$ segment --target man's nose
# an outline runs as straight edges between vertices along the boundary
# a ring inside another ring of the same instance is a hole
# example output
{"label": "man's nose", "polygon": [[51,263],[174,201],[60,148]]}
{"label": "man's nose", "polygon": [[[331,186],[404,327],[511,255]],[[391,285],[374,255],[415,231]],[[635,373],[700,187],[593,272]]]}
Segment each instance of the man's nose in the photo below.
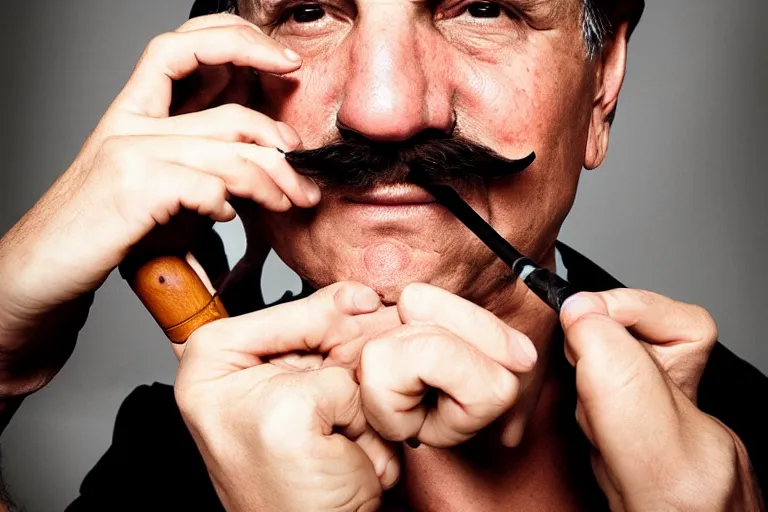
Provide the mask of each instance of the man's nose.
{"label": "man's nose", "polygon": [[339,128],[354,131],[372,140],[387,141],[405,140],[427,129],[435,129],[449,134],[453,127],[452,86],[441,71],[441,66],[430,47],[428,28],[419,25],[419,18],[397,9],[381,9],[381,12],[360,12],[354,32],[350,36],[350,63],[337,120]]}

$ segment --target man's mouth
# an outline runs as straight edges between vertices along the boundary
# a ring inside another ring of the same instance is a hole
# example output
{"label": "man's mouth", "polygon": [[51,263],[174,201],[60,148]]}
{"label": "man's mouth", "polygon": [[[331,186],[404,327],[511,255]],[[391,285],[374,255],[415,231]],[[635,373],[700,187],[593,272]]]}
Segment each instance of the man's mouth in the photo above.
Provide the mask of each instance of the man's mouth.
{"label": "man's mouth", "polygon": [[435,203],[435,198],[423,188],[416,185],[405,183],[395,184],[380,186],[372,190],[361,192],[351,191],[344,194],[344,199],[352,203],[363,205],[390,207],[424,205]]}
{"label": "man's mouth", "polygon": [[[449,214],[436,201],[434,197],[422,187],[407,183],[397,183],[378,186],[368,191],[345,190],[341,197],[341,205],[345,210],[348,219],[371,226],[392,225],[404,222],[412,229],[421,229],[429,219],[439,218]],[[343,230],[345,226],[338,226]]]}

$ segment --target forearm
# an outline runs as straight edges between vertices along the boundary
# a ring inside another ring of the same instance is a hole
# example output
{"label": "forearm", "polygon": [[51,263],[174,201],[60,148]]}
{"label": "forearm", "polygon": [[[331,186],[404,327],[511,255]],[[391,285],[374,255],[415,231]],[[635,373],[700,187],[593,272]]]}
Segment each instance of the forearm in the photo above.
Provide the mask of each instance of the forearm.
{"label": "forearm", "polygon": [[[9,308],[3,307],[0,323],[0,433],[2,432],[25,397],[45,386],[58,372],[72,353],[80,330],[86,321],[93,298],[93,294],[88,294],[48,311],[42,311],[36,315],[13,315]],[[3,293],[6,304],[14,299]]]}

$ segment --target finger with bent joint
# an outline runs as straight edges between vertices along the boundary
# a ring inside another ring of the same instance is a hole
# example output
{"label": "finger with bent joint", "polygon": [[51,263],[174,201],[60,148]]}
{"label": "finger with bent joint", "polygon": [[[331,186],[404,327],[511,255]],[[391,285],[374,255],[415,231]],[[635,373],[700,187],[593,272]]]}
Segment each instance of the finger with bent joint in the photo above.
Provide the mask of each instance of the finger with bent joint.
{"label": "finger with bent joint", "polygon": [[[443,327],[429,325],[403,326],[367,343],[363,350],[359,375],[364,410],[369,423],[386,439],[399,442],[413,437],[431,446],[440,447],[453,446],[465,441],[507,411],[517,400],[520,382],[513,373]],[[430,387],[439,390],[437,407],[430,410],[421,402]]]}

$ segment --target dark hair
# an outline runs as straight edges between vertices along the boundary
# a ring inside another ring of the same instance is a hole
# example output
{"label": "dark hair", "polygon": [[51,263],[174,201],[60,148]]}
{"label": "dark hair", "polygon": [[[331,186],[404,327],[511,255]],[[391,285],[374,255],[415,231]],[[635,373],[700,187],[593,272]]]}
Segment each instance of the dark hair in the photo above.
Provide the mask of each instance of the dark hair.
{"label": "dark hair", "polygon": [[190,18],[224,12],[237,12],[237,4],[236,0],[195,0],[190,13]]}

